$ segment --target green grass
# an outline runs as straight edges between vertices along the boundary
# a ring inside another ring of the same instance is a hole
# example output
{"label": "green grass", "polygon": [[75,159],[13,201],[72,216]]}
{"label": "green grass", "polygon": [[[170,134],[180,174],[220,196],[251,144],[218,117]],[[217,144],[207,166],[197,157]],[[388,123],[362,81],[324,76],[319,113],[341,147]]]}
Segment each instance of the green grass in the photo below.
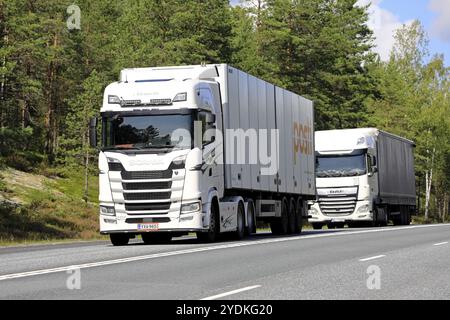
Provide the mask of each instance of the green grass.
{"label": "green grass", "polygon": [[6,199],[20,199],[21,205],[16,207],[12,205],[4,204],[0,206],[0,245],[36,242],[51,242],[61,240],[84,240],[105,239],[98,233],[98,208],[97,203],[98,193],[97,189],[98,177],[90,177],[89,199],[87,203],[82,199],[84,182],[82,170],[75,170],[65,178],[44,179],[43,188],[32,188],[22,184],[8,185],[8,192],[1,191],[1,187],[5,184],[4,180],[0,185],[0,191]]}

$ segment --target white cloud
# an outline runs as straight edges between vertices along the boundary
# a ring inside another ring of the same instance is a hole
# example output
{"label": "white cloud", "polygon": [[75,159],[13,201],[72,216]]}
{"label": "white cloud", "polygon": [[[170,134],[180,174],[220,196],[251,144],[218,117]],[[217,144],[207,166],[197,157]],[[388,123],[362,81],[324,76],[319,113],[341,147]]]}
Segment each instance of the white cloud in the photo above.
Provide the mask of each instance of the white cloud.
{"label": "white cloud", "polygon": [[433,22],[431,31],[433,35],[437,37],[446,42],[450,42],[450,0],[430,0],[429,5],[430,10],[436,13],[438,18]]}
{"label": "white cloud", "polygon": [[370,3],[369,12],[369,17],[368,26],[373,30],[375,39],[375,47],[373,51],[379,54],[382,60],[385,61],[389,59],[391,50],[395,42],[394,35],[396,30],[400,28],[404,24],[408,24],[413,21],[406,21],[402,22],[398,16],[387,10],[380,7],[380,3],[384,0],[359,0],[356,5],[364,6]]}

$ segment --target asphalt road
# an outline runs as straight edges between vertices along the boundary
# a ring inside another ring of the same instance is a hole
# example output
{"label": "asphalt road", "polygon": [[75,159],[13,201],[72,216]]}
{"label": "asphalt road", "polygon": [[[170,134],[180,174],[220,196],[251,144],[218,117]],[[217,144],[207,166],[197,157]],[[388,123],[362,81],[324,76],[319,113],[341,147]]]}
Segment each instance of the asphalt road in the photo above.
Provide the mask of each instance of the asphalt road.
{"label": "asphalt road", "polygon": [[138,241],[124,247],[113,247],[107,242],[94,242],[7,248],[0,248],[0,299],[270,299],[450,299],[450,225],[434,225],[364,229],[347,229],[328,231],[306,231],[298,236],[275,237],[268,234],[258,234],[239,242],[227,241],[211,244],[202,244],[191,238],[181,238],[164,245],[144,245]]}

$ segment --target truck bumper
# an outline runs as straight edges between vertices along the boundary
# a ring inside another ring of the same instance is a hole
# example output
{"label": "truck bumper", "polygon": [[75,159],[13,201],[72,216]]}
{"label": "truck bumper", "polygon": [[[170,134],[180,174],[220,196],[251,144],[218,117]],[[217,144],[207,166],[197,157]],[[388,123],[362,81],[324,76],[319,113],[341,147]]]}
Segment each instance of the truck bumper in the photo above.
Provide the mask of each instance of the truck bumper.
{"label": "truck bumper", "polygon": [[[208,229],[203,226],[204,216],[202,212],[194,212],[181,215],[179,217],[145,216],[139,216],[131,215],[116,217],[114,216],[100,215],[100,234],[121,233],[125,233],[136,234],[148,232],[166,232],[181,233],[201,231],[207,231]],[[158,228],[150,231],[141,229],[139,226],[146,223],[158,223]],[[157,222],[157,220],[162,218],[170,219],[166,222]]]}
{"label": "truck bumper", "polygon": [[373,217],[372,204],[370,201],[357,201],[355,209],[353,213],[348,215],[324,215],[320,209],[319,204],[315,201],[308,212],[310,218],[307,220],[311,223],[319,223],[323,224],[332,223],[337,223],[358,222],[358,221],[362,222],[373,221]]}

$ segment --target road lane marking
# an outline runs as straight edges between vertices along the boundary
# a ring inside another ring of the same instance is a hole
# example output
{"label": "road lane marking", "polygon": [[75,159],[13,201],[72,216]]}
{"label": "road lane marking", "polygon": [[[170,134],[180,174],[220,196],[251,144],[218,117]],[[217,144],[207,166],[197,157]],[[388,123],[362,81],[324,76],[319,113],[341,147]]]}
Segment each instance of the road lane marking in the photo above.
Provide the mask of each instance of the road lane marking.
{"label": "road lane marking", "polygon": [[201,299],[202,300],[213,300],[220,299],[220,298],[243,292],[255,289],[261,287],[261,285],[253,285],[255,286],[251,286],[235,290],[212,296]]}
{"label": "road lane marking", "polygon": [[362,262],[378,259],[386,256],[384,255],[376,255],[378,256],[368,257],[370,258],[359,259],[360,262]]}
{"label": "road lane marking", "polygon": [[450,226],[450,224],[441,224],[439,225],[420,225],[401,227],[377,229],[323,233],[308,235],[301,235],[292,237],[278,238],[250,241],[243,241],[234,243],[189,249],[160,253],[124,258],[97,262],[46,269],[3,275],[0,276],[0,281],[48,274],[55,273],[64,272],[75,269],[75,268],[82,269],[126,263],[165,257],[194,253],[204,252],[225,249],[265,244],[280,243],[290,241],[305,240],[319,238],[362,234],[382,232],[388,232],[408,230],[424,228]]}
{"label": "road lane marking", "polygon": [[435,243],[434,246],[438,246],[448,244],[448,242],[442,242],[438,243]]}

